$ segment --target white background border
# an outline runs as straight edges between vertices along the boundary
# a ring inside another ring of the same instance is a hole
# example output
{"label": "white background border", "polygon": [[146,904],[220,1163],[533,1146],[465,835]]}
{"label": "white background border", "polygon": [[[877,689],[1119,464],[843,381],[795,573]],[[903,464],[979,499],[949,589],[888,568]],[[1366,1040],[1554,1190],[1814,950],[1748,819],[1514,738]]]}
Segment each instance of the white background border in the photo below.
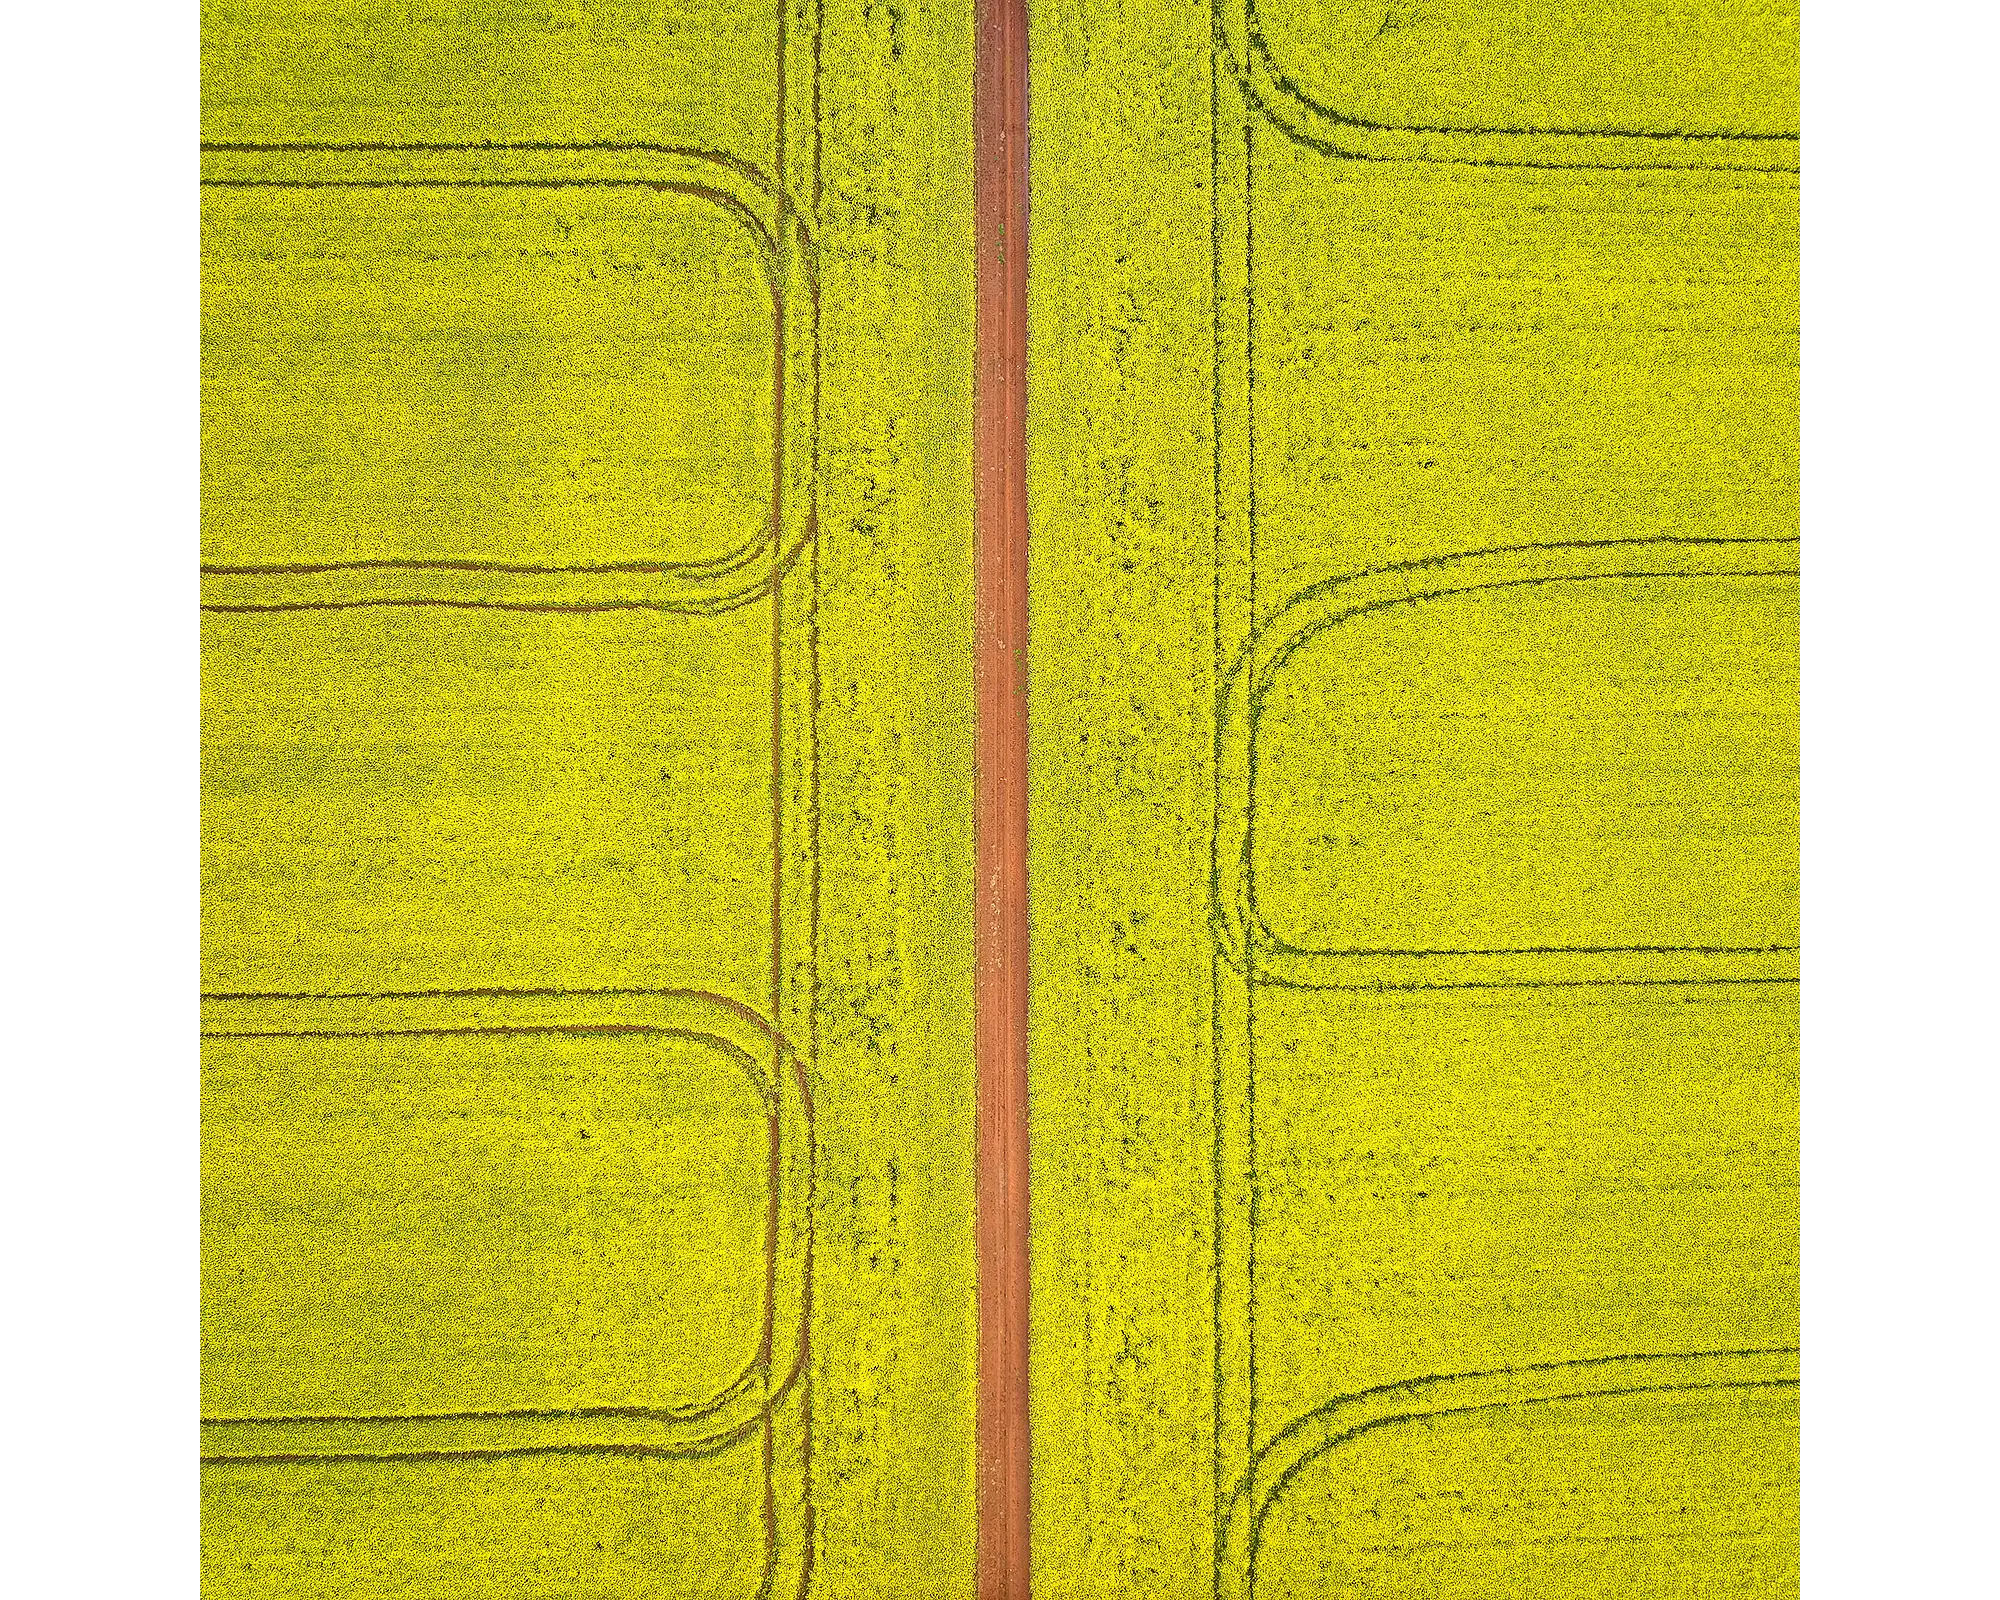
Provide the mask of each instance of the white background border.
{"label": "white background border", "polygon": [[[1995,1593],[2000,1101],[2000,41],[1990,7],[1817,2],[1806,8],[1806,1595],[1922,1598]],[[197,1473],[197,14],[195,5],[19,6],[7,36],[5,1094],[10,1397],[0,1584],[44,1598],[196,1593]]]}
{"label": "white background border", "polygon": [[155,1600],[197,1593],[198,1241],[197,93],[198,17],[194,3],[10,6],[0,53],[7,162],[0,267],[5,273],[4,440],[4,742],[6,1027],[0,1038],[6,1250],[0,1284],[7,1389],[0,1484],[0,1591],[40,1600],[70,1595]]}
{"label": "white background border", "polygon": [[1823,0],[1805,10],[1804,274],[1805,666],[1804,775],[1805,1595],[1936,1600],[2000,1593],[1997,1377],[2000,1373],[2000,1094],[1995,1002],[2000,996],[2000,885],[1994,841],[2000,830],[2000,407],[1995,305],[2000,299],[2000,103],[1994,91],[2000,37],[1990,5],[1864,5]]}

